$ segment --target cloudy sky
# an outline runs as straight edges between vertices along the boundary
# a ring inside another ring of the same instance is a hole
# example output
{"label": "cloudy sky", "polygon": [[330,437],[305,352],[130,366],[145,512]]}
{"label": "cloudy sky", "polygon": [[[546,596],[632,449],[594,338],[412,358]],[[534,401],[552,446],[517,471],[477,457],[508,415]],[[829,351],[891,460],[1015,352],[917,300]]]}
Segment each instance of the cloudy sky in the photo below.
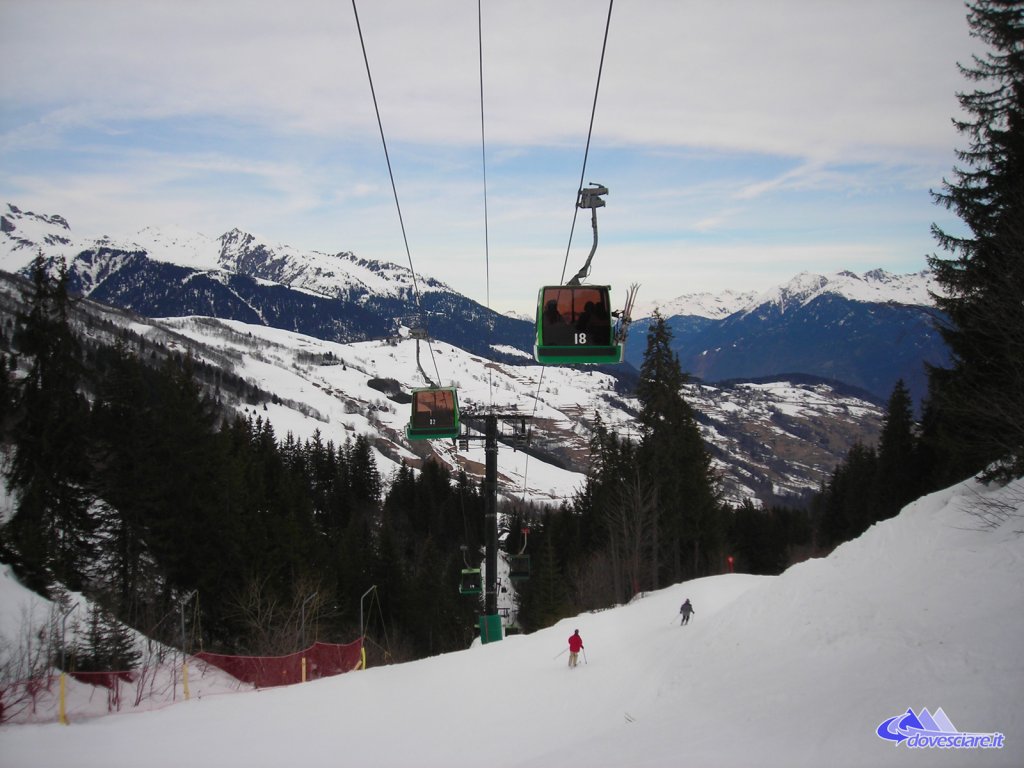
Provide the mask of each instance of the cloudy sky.
{"label": "cloudy sky", "polygon": [[[957,70],[981,45],[969,36],[962,0],[620,0],[614,4],[585,180],[611,189],[598,220],[600,239],[590,280],[612,285],[617,300],[630,282],[641,282],[641,300],[666,299],[695,291],[763,290],[802,271],[919,271],[935,248],[930,224],[956,230],[958,221],[929,197],[956,164],[956,93],[969,87]],[[407,263],[351,2],[340,0],[0,0],[0,203],[66,216],[76,234],[127,236],[145,226],[173,226],[215,237],[235,227],[296,247]],[[483,0],[481,24],[488,223],[485,241],[477,3],[472,0],[356,0],[414,268],[498,309],[528,310],[540,285],[567,278],[583,264],[593,239],[588,214],[580,216],[570,239],[608,8],[601,0]]]}

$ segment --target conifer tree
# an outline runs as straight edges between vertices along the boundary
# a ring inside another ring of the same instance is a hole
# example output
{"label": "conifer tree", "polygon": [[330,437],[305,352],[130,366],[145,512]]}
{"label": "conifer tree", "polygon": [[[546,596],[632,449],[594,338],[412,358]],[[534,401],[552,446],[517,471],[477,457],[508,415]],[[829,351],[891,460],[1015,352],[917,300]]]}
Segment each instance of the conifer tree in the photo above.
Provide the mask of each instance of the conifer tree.
{"label": "conifer tree", "polygon": [[86,627],[84,635],[75,646],[72,662],[76,671],[109,672],[123,672],[135,668],[142,654],[135,645],[131,631],[117,620],[110,612],[96,605],[91,605],[86,618]]}
{"label": "conifer tree", "polygon": [[968,5],[971,34],[991,49],[960,70],[977,89],[957,95],[969,117],[954,123],[969,145],[956,153],[963,165],[954,169],[954,178],[933,195],[937,203],[955,212],[971,231],[963,238],[932,227],[938,243],[951,257],[934,256],[928,261],[946,295],[935,298],[938,307],[948,314],[950,324],[940,329],[954,357],[951,368],[932,370],[930,386],[935,428],[929,432],[938,449],[956,457],[954,465],[962,475],[978,471],[993,461],[1003,462],[994,474],[1007,477],[1024,475],[1024,304],[1020,301],[1024,293],[1024,2],[1020,0],[976,0]]}
{"label": "conifer tree", "polygon": [[872,501],[875,497],[874,490],[877,486],[878,460],[875,450],[857,442],[849,451],[844,461],[836,468],[815,501],[814,508],[824,545],[833,546],[854,538],[864,532],[875,520]]}
{"label": "conifer tree", "polygon": [[369,438],[364,434],[360,434],[350,445],[346,445],[345,453],[349,468],[348,475],[349,479],[351,496],[354,504],[364,507],[376,508],[380,503],[383,487]]}
{"label": "conifer tree", "polygon": [[880,520],[894,516],[908,503],[918,497],[923,490],[913,415],[913,402],[909,391],[902,379],[897,382],[889,399],[879,441],[877,456],[878,463],[874,497],[875,503],[874,520]]}
{"label": "conifer tree", "polygon": [[91,487],[97,497],[103,499],[98,520],[100,527],[97,545],[103,549],[104,587],[108,602],[120,617],[136,626],[141,626],[143,605],[153,599],[150,585],[156,578],[147,543],[150,522],[157,513],[157,501],[153,492],[164,469],[154,461],[155,443],[162,438],[155,426],[153,414],[158,405],[150,397],[158,374],[135,359],[122,343],[105,355],[104,375],[99,379],[91,416],[90,431]]}
{"label": "conifer tree", "polygon": [[519,614],[520,624],[528,631],[548,626],[570,614],[570,604],[564,571],[556,550],[556,540],[562,540],[550,530],[548,524],[552,518],[550,512],[545,517],[545,521],[534,535],[538,545],[535,549],[536,555],[531,558],[531,577],[520,593]]}
{"label": "conifer tree", "polygon": [[662,575],[670,582],[705,572],[712,552],[720,542],[725,521],[720,519],[711,459],[698,429],[693,410],[683,397],[682,388],[688,379],[681,369],[678,357],[671,347],[671,332],[657,311],[648,332],[647,344],[636,394],[641,404],[640,418],[642,433],[640,460],[644,475],[656,490],[657,505],[652,521],[652,589],[660,586]]}
{"label": "conifer tree", "polygon": [[93,523],[87,514],[91,501],[85,487],[88,474],[86,443],[88,405],[79,391],[82,371],[79,346],[70,326],[66,268],[60,264],[56,278],[50,275],[41,255],[33,263],[32,277],[34,288],[30,312],[20,318],[22,328],[16,340],[21,351],[31,359],[31,367],[18,389],[15,405],[16,414],[12,430],[16,450],[7,476],[18,493],[17,507],[7,533],[29,571],[31,586],[45,589],[48,573],[72,589],[82,588],[83,564]]}

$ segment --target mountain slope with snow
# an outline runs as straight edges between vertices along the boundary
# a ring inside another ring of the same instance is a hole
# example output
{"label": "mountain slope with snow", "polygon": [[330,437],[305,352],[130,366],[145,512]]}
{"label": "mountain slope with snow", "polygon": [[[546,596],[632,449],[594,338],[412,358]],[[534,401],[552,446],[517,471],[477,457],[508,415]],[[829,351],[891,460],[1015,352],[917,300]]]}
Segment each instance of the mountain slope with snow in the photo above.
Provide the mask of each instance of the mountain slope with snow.
{"label": "mountain slope with snow", "polygon": [[[708,383],[791,374],[805,374],[831,379],[862,389],[884,402],[901,379],[919,404],[927,395],[927,365],[946,366],[950,355],[938,329],[944,321],[931,296],[940,289],[929,271],[897,276],[879,269],[859,275],[847,271],[828,275],[802,273],[786,283],[752,297],[733,296],[736,301],[715,305],[701,296],[681,297],[669,306],[679,314],[661,313],[673,335],[672,345],[686,371]],[[643,350],[635,344],[625,352],[627,360],[639,366]],[[644,318],[633,324],[633,335],[645,334],[651,320]]]}
{"label": "mountain slope with snow", "polygon": [[[287,688],[193,700],[153,713],[58,725],[11,726],[0,729],[0,755],[5,764],[21,766],[218,766],[478,766],[681,766],[1016,766],[1024,762],[1024,662],[1017,648],[1024,629],[1024,540],[1018,529],[1024,510],[1024,481],[993,489],[970,481],[920,499],[823,559],[807,561],[774,578],[726,574],[672,586],[615,609],[582,615],[536,633],[411,663],[368,670]],[[878,737],[884,720],[926,707],[943,713],[962,732],[1003,734],[1003,749],[916,749]],[[585,659],[570,671],[561,652],[574,628],[585,638]],[[689,627],[679,627],[677,606],[688,596],[697,610]]]}
{"label": "mountain slope with snow", "polygon": [[[453,468],[461,467],[477,478],[484,464],[483,449],[477,441],[460,451],[449,441],[407,443],[403,430],[409,418],[408,401],[382,392],[386,379],[404,392],[427,383],[418,372],[416,342],[410,339],[343,344],[253,323],[197,317],[147,320],[85,300],[74,304],[76,326],[90,335],[104,328],[126,328],[169,352],[185,353],[242,379],[265,394],[258,403],[241,400],[227,392],[210,393],[237,411],[270,419],[280,438],[290,432],[302,441],[316,434],[339,445],[355,434],[367,434],[377,449],[382,475],[389,476],[403,460],[414,464],[429,452]],[[684,395],[693,406],[722,483],[724,498],[731,503],[769,504],[793,499],[819,487],[855,441],[870,445],[877,439],[883,411],[869,399],[824,382],[794,382],[769,384],[687,385]],[[590,427],[597,412],[606,427],[622,435],[636,437],[638,404],[610,374],[597,370],[538,366],[523,354],[518,364],[501,363],[442,342],[433,342],[432,352],[421,342],[421,359],[432,378],[457,387],[463,411],[498,409],[530,416],[530,447],[510,445],[499,452],[499,485],[503,494],[556,502],[568,498],[582,485],[589,460]],[[25,311],[29,287],[24,281],[0,275],[0,320]],[[514,350],[506,349],[503,356],[514,359]],[[99,340],[114,343],[110,333]]]}
{"label": "mountain slope with snow", "polygon": [[[235,229],[215,238],[170,227],[146,227],[128,236],[91,238],[76,235],[64,217],[24,211],[9,203],[0,228],[0,269],[14,273],[24,270],[41,250],[45,256],[62,256],[72,268],[74,260],[83,252],[114,252],[143,253],[156,262],[204,272],[222,272],[247,276],[328,297],[362,296],[369,294],[398,298],[414,290],[411,270],[396,264],[360,259],[349,253],[327,254],[315,251],[302,251],[283,244],[271,244],[255,235]],[[420,280],[419,289],[425,293],[434,290],[452,290],[438,281],[428,278]]]}
{"label": "mountain slope with snow", "polygon": [[803,306],[823,295],[834,295],[856,302],[918,306],[930,306],[934,303],[931,294],[938,292],[939,288],[930,270],[903,275],[895,275],[881,269],[875,269],[860,275],[847,271],[826,275],[821,275],[805,272],[801,273],[788,282],[756,296],[745,305],[741,311],[750,312],[766,304],[774,304],[782,313],[792,306]]}
{"label": "mountain slope with snow", "polygon": [[825,275],[807,272],[802,272],[787,282],[762,292],[737,292],[728,290],[715,294],[705,292],[682,295],[670,300],[646,301],[636,314],[638,318],[649,317],[656,307],[664,319],[680,316],[721,320],[737,312],[750,313],[766,305],[778,307],[780,312],[785,312],[787,308],[805,305],[822,295],[832,295],[856,302],[905,305],[910,306],[933,306],[932,294],[940,293],[940,288],[929,270],[899,276],[882,269],[873,269],[860,276],[848,270]]}
{"label": "mountain slope with snow", "polygon": [[53,270],[61,260],[67,266],[69,291],[147,316],[210,316],[296,331],[323,339],[342,342],[386,338],[394,334],[399,323],[425,325],[434,338],[507,362],[515,356],[495,350],[499,347],[527,352],[533,345],[532,324],[495,313],[429,276],[415,276],[410,269],[388,262],[361,259],[350,253],[326,254],[268,242],[235,229],[215,239],[179,230],[147,227],[130,237],[84,238],[74,234],[63,217],[23,211],[10,203],[0,217],[0,270],[27,276],[37,255],[43,254],[45,266]]}

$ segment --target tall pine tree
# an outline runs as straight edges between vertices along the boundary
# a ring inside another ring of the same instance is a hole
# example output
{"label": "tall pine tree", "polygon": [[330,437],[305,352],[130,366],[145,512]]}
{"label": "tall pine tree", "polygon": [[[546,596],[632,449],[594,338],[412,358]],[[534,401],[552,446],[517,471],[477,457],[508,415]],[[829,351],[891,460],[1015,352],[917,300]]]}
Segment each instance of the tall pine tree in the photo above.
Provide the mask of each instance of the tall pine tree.
{"label": "tall pine tree", "polygon": [[82,376],[81,351],[70,326],[66,268],[59,264],[57,276],[51,276],[41,255],[34,261],[32,275],[34,290],[30,312],[20,317],[21,328],[15,339],[20,351],[31,360],[31,366],[15,397],[12,435],[16,450],[7,476],[18,494],[17,510],[8,525],[7,536],[19,554],[25,575],[32,586],[43,590],[52,577],[74,590],[83,587],[84,567],[92,525],[88,512],[91,500],[85,486],[88,475],[86,452],[88,405],[79,390]]}
{"label": "tall pine tree", "polygon": [[923,489],[913,414],[913,402],[909,391],[902,379],[897,382],[889,399],[880,437],[877,454],[877,474],[873,496],[876,507],[874,518],[880,520],[894,516],[907,504],[922,494]]}
{"label": "tall pine tree", "polygon": [[713,553],[720,542],[725,521],[719,518],[719,507],[710,457],[697,426],[693,410],[684,399],[682,389],[687,379],[681,369],[678,357],[671,347],[671,332],[657,311],[648,332],[647,344],[636,393],[641,405],[642,442],[639,456],[643,474],[654,489],[657,503],[652,521],[652,588],[657,588],[663,583],[708,572]]}
{"label": "tall pine tree", "polygon": [[995,474],[1007,477],[1024,475],[1024,303],[1020,300],[1024,293],[1024,3],[1020,0],[977,0],[969,5],[970,33],[992,49],[960,70],[977,88],[958,97],[969,118],[954,123],[968,141],[968,147],[956,153],[962,164],[934,197],[936,202],[955,212],[971,231],[962,238],[933,227],[937,241],[952,257],[928,260],[946,294],[937,298],[937,306],[947,313],[952,323],[941,331],[953,354],[952,368],[932,371],[932,407],[939,420],[934,433],[940,450],[955,457],[953,473],[967,474],[981,470],[991,462],[1002,462]]}

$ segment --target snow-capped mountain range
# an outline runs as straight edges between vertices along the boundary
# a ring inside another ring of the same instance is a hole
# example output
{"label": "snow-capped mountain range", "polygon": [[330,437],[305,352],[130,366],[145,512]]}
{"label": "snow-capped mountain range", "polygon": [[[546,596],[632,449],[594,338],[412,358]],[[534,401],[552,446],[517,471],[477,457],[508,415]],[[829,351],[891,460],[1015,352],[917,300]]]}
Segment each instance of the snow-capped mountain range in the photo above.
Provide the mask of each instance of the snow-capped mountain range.
{"label": "snow-capped mountain range", "polygon": [[847,270],[826,275],[803,272],[783,284],[762,292],[739,292],[728,290],[717,293],[701,292],[682,295],[667,301],[649,301],[642,304],[639,317],[649,317],[657,309],[665,319],[679,316],[696,317],[720,320],[736,313],[749,313],[766,304],[776,305],[782,313],[795,307],[803,306],[823,295],[833,295],[857,302],[914,306],[931,306],[933,302],[931,295],[942,292],[930,271],[898,275],[878,268],[859,275]]}
{"label": "snow-capped mountain range", "polygon": [[[0,268],[15,273],[32,261],[41,249],[46,257],[63,257],[72,267],[79,255],[86,251],[143,252],[153,261],[176,265],[202,272],[223,272],[243,274],[314,294],[331,297],[372,294],[400,298],[412,291],[412,276],[409,270],[396,264],[360,259],[349,252],[330,254],[313,251],[301,251],[286,245],[270,245],[258,236],[235,229],[215,238],[177,228],[146,227],[127,237],[80,238],[73,235],[69,223],[61,216],[25,212],[9,203],[2,217],[3,244],[0,248]],[[418,285],[421,291],[452,290],[438,281],[428,278]],[[104,278],[100,273],[86,274],[82,281],[91,289]]]}
{"label": "snow-capped mountain range", "polygon": [[[286,329],[328,340],[344,342],[393,336],[399,325],[428,324],[433,338],[511,363],[518,357],[503,350],[531,353],[534,334],[531,321],[498,314],[436,280],[420,276],[397,264],[361,259],[348,252],[300,251],[235,229],[216,238],[173,229],[147,227],[128,237],[78,238],[62,215],[29,213],[9,204],[0,218],[0,269],[25,275],[31,262],[40,252],[51,261],[61,257],[68,265],[72,290],[102,302],[150,316],[212,316]],[[899,276],[877,269],[858,275],[846,271],[828,275],[801,273],[788,282],[761,293],[690,294],[644,306],[667,319],[684,370],[707,383],[796,373],[841,381],[886,399],[901,378],[919,403],[927,390],[926,364],[945,365],[949,355],[935,327],[937,314],[930,298],[938,287],[928,271]],[[649,323],[641,310],[626,349],[626,361],[639,368],[645,349],[644,336]]]}
{"label": "snow-capped mountain range", "polygon": [[[877,268],[860,275],[847,271],[826,275],[802,273],[785,283],[762,293],[691,294],[678,297],[657,308],[673,333],[673,346],[685,370],[706,381],[717,382],[798,372],[837,380],[865,389],[880,399],[886,399],[901,379],[919,404],[927,395],[927,365],[945,366],[950,358],[937,326],[946,321],[934,306],[933,296],[941,291],[929,270],[898,276]],[[627,351],[627,359],[637,366],[642,361],[642,346],[634,343]],[[651,320],[642,318],[633,327],[634,336],[646,332]]]}
{"label": "snow-capped mountain range", "polygon": [[526,351],[532,346],[532,329],[527,322],[503,316],[457,293],[437,279],[415,276],[409,269],[392,263],[361,259],[348,252],[329,254],[296,250],[286,245],[272,245],[250,233],[233,230],[217,238],[173,230],[146,228],[129,237],[76,238],[63,216],[34,214],[9,205],[0,218],[0,269],[25,275],[38,253],[51,263],[62,258],[68,266],[70,289],[82,295],[150,317],[206,315],[286,329],[333,341],[353,341],[394,336],[400,325],[428,324],[432,337],[481,354],[492,354],[495,345]]}
{"label": "snow-capped mountain range", "polygon": [[[408,268],[392,263],[362,259],[349,252],[302,251],[283,244],[272,245],[253,234],[234,229],[216,238],[175,228],[144,227],[130,236],[89,239],[74,236],[67,220],[60,215],[28,213],[9,203],[0,223],[0,269],[18,273],[41,251],[46,257],[63,257],[74,270],[83,252],[145,253],[150,260],[199,271],[242,274],[317,295],[338,298],[372,295],[400,298],[408,296],[413,288],[413,275]],[[687,293],[668,300],[649,300],[639,305],[636,314],[641,319],[658,310],[663,317],[696,317],[719,320],[738,313],[748,314],[767,304],[777,307],[782,314],[828,294],[856,302],[913,306],[932,306],[931,294],[940,290],[928,270],[899,276],[877,268],[860,275],[847,271],[825,275],[803,272],[783,284],[762,292]],[[446,284],[426,276],[416,284],[421,292],[453,291]],[[83,286],[91,290],[103,281],[104,272],[80,270]]]}

